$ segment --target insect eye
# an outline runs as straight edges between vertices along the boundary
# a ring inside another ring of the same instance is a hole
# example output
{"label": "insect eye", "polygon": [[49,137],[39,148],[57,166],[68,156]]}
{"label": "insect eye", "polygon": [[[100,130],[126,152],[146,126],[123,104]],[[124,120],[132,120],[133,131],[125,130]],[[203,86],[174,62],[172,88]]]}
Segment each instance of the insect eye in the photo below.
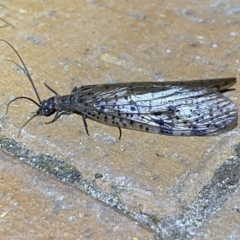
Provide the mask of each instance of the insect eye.
{"label": "insect eye", "polygon": [[48,103],[45,99],[42,103],[43,108],[46,108],[48,105]]}
{"label": "insect eye", "polygon": [[48,108],[44,108],[43,110],[45,115],[48,115],[50,113],[50,109]]}
{"label": "insect eye", "polygon": [[41,107],[42,105],[41,110],[42,114],[46,116],[51,115],[52,112],[54,112],[54,101],[52,99],[51,97],[50,99],[42,101]]}

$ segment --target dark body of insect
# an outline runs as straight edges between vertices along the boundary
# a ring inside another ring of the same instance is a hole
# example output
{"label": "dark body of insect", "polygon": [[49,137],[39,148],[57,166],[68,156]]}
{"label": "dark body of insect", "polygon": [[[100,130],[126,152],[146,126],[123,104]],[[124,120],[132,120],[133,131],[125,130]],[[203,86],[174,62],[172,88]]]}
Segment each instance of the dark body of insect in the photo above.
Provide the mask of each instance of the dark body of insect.
{"label": "dark body of insect", "polygon": [[230,100],[219,92],[225,90],[231,86],[237,81],[234,77],[229,79],[217,79],[207,80],[163,82],[142,82],[83,86],[74,88],[70,95],[60,96],[56,96],[42,102],[36,115],[44,115],[48,116],[55,113],[54,121],[63,113],[69,114],[74,113],[82,115],[86,131],[87,131],[86,117],[87,118],[112,126],[159,134],[185,136],[217,135],[230,130],[237,125],[238,111],[237,106]]}

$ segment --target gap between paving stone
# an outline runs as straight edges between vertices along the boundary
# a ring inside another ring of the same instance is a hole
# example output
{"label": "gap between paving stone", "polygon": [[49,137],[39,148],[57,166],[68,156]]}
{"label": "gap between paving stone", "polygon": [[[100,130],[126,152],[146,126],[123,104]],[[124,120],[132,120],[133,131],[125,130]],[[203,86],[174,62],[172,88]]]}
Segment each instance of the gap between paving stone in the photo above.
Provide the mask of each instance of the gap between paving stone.
{"label": "gap between paving stone", "polygon": [[[152,229],[156,233],[155,238],[158,239],[189,239],[193,237],[201,227],[205,225],[207,221],[216,211],[220,209],[227,200],[239,187],[240,171],[240,142],[236,147],[233,155],[223,163],[220,167],[216,169],[212,178],[202,189],[194,201],[180,212],[158,219],[153,215],[148,215],[141,212],[134,212],[130,210],[123,204],[120,201],[117,194],[105,194],[96,187],[95,182],[100,175],[96,173],[92,180],[85,179],[75,167],[65,162],[45,154],[39,154],[32,151],[17,142],[16,140],[7,138],[0,134],[0,149],[41,170],[49,175],[54,176],[58,179],[75,187],[110,206],[117,208],[122,212],[132,217],[136,220]],[[112,182],[111,184],[112,188],[116,188],[116,183]]]}
{"label": "gap between paving stone", "polygon": [[[115,189],[116,194],[106,194],[97,188],[95,184],[96,179],[103,176],[101,174],[97,173],[94,175],[92,180],[88,180],[83,177],[80,171],[73,166],[63,161],[45,154],[40,154],[30,150],[21,144],[19,144],[16,140],[7,138],[7,137],[1,135],[1,127],[0,129],[0,149],[5,152],[13,156],[18,158],[22,161],[29,164],[34,167],[40,169],[45,173],[54,177],[77,188],[112,207],[116,208],[122,212],[132,217],[140,223],[153,229],[156,229],[156,225],[149,216],[141,213],[134,212],[128,209],[125,205],[121,203],[117,195],[117,191],[118,185],[114,182],[110,182],[112,189]],[[124,188],[121,184],[121,190]]]}
{"label": "gap between paving stone", "polygon": [[177,213],[171,216],[167,216],[159,220],[158,225],[158,234],[157,239],[191,239],[196,234],[198,229],[205,225],[208,219],[217,211],[222,208],[223,205],[234,192],[239,188],[240,170],[240,143],[238,143],[235,148],[233,156],[228,159],[220,166],[216,169],[212,178],[208,182],[202,189],[194,201],[180,213]]}

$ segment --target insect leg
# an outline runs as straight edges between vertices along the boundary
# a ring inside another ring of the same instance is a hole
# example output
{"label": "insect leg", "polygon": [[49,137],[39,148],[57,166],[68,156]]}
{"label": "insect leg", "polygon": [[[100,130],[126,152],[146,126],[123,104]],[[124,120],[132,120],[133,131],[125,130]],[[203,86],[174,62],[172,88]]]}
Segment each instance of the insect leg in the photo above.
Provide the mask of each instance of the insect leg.
{"label": "insect leg", "polygon": [[90,136],[88,130],[88,128],[86,120],[87,116],[83,114],[82,113],[82,118],[84,125],[85,130],[88,136]]}
{"label": "insect leg", "polygon": [[53,120],[50,121],[45,123],[46,124],[50,124],[56,121],[61,115],[65,113],[66,112],[60,111],[62,110],[57,110],[54,116]]}
{"label": "insect leg", "polygon": [[45,83],[43,84],[52,92],[57,96],[60,96],[57,92],[50,87]]}
{"label": "insect leg", "polygon": [[118,127],[119,131],[119,139],[118,137],[119,141],[122,135],[122,132],[120,127]]}
{"label": "insect leg", "polygon": [[[87,116],[83,114],[82,113],[82,118],[84,125],[85,130],[88,136],[91,136],[89,134],[87,122],[86,123]],[[117,139],[120,139],[122,135],[122,132],[120,127],[118,127],[119,131],[119,138]]]}

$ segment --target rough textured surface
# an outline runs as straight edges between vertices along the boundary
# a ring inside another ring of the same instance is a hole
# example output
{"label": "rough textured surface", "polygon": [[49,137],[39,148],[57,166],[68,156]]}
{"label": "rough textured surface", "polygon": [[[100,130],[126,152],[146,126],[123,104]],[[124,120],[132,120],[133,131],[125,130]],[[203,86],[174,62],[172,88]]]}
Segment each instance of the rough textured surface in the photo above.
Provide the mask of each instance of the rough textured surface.
{"label": "rough textured surface", "polygon": [[152,239],[152,234],[137,223],[132,221],[128,218],[115,210],[110,208],[86,195],[75,188],[65,185],[26,165],[4,153],[1,153],[0,163],[1,181],[0,185],[1,189],[1,196],[0,207],[1,211],[0,220],[1,218],[0,227],[1,238],[10,239],[107,239],[111,238],[122,239],[132,239],[137,238]]}
{"label": "rough textured surface", "polygon": [[[238,0],[226,1],[160,1],[100,1],[70,1],[66,2],[32,1],[27,3],[21,0],[0,2],[8,8],[0,8],[0,16],[15,27],[0,28],[0,36],[12,44],[18,50],[31,73],[42,99],[46,99],[53,94],[44,87],[44,81],[60,94],[67,94],[76,86],[92,84],[140,81],[148,81],[200,79],[224,77],[237,77],[240,71],[239,34],[239,4]],[[240,140],[239,127],[225,134],[215,137],[192,137],[186,138],[161,136],[139,132],[123,130],[122,140],[118,140],[118,130],[88,120],[90,138],[85,133],[81,118],[75,115],[63,117],[53,124],[44,125],[49,119],[37,118],[24,128],[19,138],[17,137],[19,129],[36,108],[32,103],[20,100],[10,107],[8,117],[4,116],[7,103],[15,97],[23,95],[35,98],[31,86],[21,70],[10,61],[1,61],[0,70],[0,112],[2,128],[1,148],[10,152],[9,148],[15,151],[15,155],[36,167],[31,161],[48,160],[41,165],[41,169],[71,184],[75,181],[68,172],[74,170],[78,178],[86,182],[85,189],[80,183],[80,189],[88,193],[89,185],[94,182],[94,190],[101,195],[90,194],[101,201],[94,200],[87,196],[97,206],[102,206],[104,202],[112,206],[116,198],[120,208],[119,212],[105,206],[110,223],[115,221],[121,213],[129,215],[151,228],[160,238],[165,231],[159,227],[163,220],[167,225],[169,219],[175,222],[181,213],[186,217],[186,209],[191,206],[197,211],[196,205],[190,205],[197,201],[205,186],[209,186],[218,167],[228,162],[235,146]],[[207,218],[192,231],[193,235],[220,238],[229,237],[239,231],[239,223],[234,221],[239,206],[237,201],[230,197],[233,192],[226,192],[225,205],[219,205],[220,212],[215,213],[216,209],[210,210]],[[132,225],[132,220],[124,217],[129,222],[118,231],[111,230],[101,233],[107,238],[122,238],[126,225],[134,233],[139,231]],[[41,204],[33,207],[28,205],[37,220],[37,230],[32,227],[36,237],[44,231],[45,225],[38,213],[43,209]],[[23,182],[37,174],[42,174],[40,170],[35,170],[16,160],[15,164],[28,169],[24,174],[18,174],[18,182]],[[9,59],[19,62],[12,50],[3,43],[0,43],[1,54],[0,60]],[[239,106],[239,81],[234,90],[224,93]],[[27,200],[33,203],[43,198],[36,184]],[[180,231],[180,235],[174,235],[170,227],[168,236],[186,237],[185,231]],[[14,225],[24,224],[24,222],[8,215]],[[4,171],[11,177],[14,172],[11,166],[7,165]],[[143,228],[138,238],[151,235]],[[24,208],[19,214],[22,220],[29,210]],[[88,223],[96,230],[99,226],[93,220]],[[61,228],[62,232],[71,233],[64,223]],[[23,192],[28,190],[28,184],[19,187]],[[49,176],[45,175],[46,181],[44,188],[48,187]],[[7,180],[4,186],[11,188],[11,181]],[[5,230],[4,234],[9,236],[13,232]],[[72,198],[71,194],[65,194],[68,201]],[[66,186],[58,182],[56,188]],[[58,225],[52,222],[51,226],[57,229]],[[46,206],[49,198],[41,202]],[[188,227],[189,221],[180,225]],[[18,201],[21,206],[26,200]],[[219,227],[224,231],[220,236]],[[64,178],[66,169],[68,178]],[[76,194],[82,195],[76,188]],[[216,203],[210,199],[210,205]],[[213,223],[218,218],[218,225]],[[1,197],[4,192],[1,187]],[[109,203],[109,198],[114,200]]]}

